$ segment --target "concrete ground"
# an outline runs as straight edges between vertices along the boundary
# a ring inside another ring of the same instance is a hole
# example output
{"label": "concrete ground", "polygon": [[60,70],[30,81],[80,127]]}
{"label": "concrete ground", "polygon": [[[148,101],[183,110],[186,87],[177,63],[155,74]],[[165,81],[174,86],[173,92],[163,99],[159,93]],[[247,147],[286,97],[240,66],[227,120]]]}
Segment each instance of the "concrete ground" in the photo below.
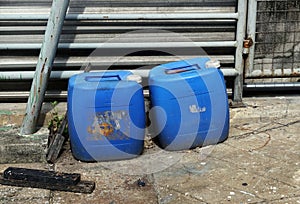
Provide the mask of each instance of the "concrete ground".
{"label": "concrete ground", "polygon": [[[39,134],[26,138],[16,138],[16,140],[24,140],[28,147],[38,143],[35,147],[36,151],[25,151],[27,146],[21,145],[14,147],[14,154],[8,152],[13,145],[8,138],[13,138],[18,131],[17,127],[20,123],[25,104],[19,104],[15,106],[11,104],[2,104],[0,112],[1,120],[0,153],[0,173],[10,166],[40,169],[53,169],[57,171],[73,173],[81,173],[83,180],[96,181],[96,190],[91,194],[85,194],[6,186],[0,184],[0,203],[105,203],[109,204],[130,203],[144,204],[153,203],[167,204],[218,203],[300,203],[300,97],[276,97],[262,98],[244,98],[246,108],[230,109],[231,119],[229,139],[221,144],[187,151],[173,152],[163,152],[156,147],[145,150],[144,154],[138,158],[126,161],[116,162],[86,163],[75,160],[72,156],[67,142],[64,152],[55,165],[51,165],[44,162],[29,163],[27,159],[34,155],[30,162],[42,160],[46,137],[42,137],[48,132],[43,128]],[[65,104],[60,104],[59,113],[64,111]],[[139,178],[146,186],[138,185]]]}

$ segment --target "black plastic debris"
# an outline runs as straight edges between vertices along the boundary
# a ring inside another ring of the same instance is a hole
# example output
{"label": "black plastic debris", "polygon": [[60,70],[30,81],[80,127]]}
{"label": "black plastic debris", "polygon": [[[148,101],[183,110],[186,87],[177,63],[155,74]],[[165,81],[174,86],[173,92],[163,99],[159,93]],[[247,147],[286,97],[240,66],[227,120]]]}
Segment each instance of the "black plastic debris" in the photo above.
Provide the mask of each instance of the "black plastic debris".
{"label": "black plastic debris", "polygon": [[62,173],[51,171],[46,171],[31,169],[19,168],[9,167],[3,172],[3,176],[5,179],[16,180],[20,180],[36,182],[48,182],[52,184],[57,184],[76,185],[80,180],[80,174],[72,174]]}
{"label": "black plastic debris", "polygon": [[14,167],[10,167],[5,170],[0,178],[0,184],[5,185],[24,187],[40,188],[45,189],[62,191],[66,191],[82,193],[92,193],[95,188],[95,183],[91,181],[81,181],[81,175],[73,173],[74,174],[49,171],[32,169],[18,168]]}

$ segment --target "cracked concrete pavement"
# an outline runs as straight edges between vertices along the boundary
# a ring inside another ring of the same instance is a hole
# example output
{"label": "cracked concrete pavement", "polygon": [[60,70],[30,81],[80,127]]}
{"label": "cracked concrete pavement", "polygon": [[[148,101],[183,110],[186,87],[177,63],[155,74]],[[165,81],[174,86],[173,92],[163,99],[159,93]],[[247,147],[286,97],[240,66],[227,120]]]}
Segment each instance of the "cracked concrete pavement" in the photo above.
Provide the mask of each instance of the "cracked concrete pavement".
{"label": "cracked concrete pavement", "polygon": [[[85,194],[6,186],[0,184],[0,203],[105,203],[109,204],[128,203],[157,203],[161,204],[218,203],[300,203],[300,97],[274,97],[244,98],[247,108],[236,108],[230,110],[230,134],[228,139],[222,144],[173,153],[160,152],[157,147],[146,149],[143,156],[128,161],[91,163],[79,162],[73,158],[67,142],[65,149],[56,164],[50,165],[44,162],[32,163],[27,162],[21,163],[17,160],[4,160],[0,166],[0,172],[11,166],[40,169],[53,169],[57,171],[73,173],[81,173],[83,180],[92,180],[96,182],[96,190],[91,194]],[[22,112],[15,109],[9,110],[9,105],[2,105],[0,113],[1,117],[1,133],[0,138],[17,132],[19,123],[12,119]],[[140,187],[137,183],[138,179],[143,180],[146,185]],[[65,104],[61,104],[60,113],[64,112]],[[151,157],[151,163],[144,162]],[[141,173],[146,172],[150,174]]]}

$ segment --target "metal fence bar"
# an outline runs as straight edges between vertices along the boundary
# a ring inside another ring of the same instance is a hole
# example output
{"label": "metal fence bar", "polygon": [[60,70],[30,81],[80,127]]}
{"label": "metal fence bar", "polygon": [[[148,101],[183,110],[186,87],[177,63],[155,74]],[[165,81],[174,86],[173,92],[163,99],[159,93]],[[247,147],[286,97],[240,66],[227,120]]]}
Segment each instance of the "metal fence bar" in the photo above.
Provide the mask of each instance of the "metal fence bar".
{"label": "metal fence bar", "polygon": [[246,28],[246,24],[247,4],[247,0],[238,0],[238,10],[239,18],[238,18],[236,35],[237,45],[235,59],[235,69],[237,70],[238,74],[235,79],[234,82],[234,93],[233,100],[236,102],[240,102],[242,101],[243,83],[243,78],[244,62],[242,54],[243,50],[243,41],[245,36]]}
{"label": "metal fence bar", "polygon": [[276,78],[289,77],[287,78],[297,77],[297,79],[300,75],[300,68],[296,68],[292,69],[286,69],[283,74],[281,70],[276,70],[272,72],[272,70],[255,70],[250,73],[247,77],[248,79],[263,78]]}
{"label": "metal fence bar", "polygon": [[276,90],[280,89],[283,90],[300,90],[300,83],[256,83],[252,84],[246,84],[245,83],[244,88],[248,90],[252,90],[257,91],[258,89],[263,90],[269,90],[267,89]]}
{"label": "metal fence bar", "polygon": [[26,135],[31,134],[36,131],[36,125],[41,108],[44,98],[46,90],[49,77],[51,72],[52,66],[55,56],[60,35],[63,25],[65,16],[69,5],[69,0],[63,0],[65,1],[57,0],[53,0],[50,15],[48,21],[43,43],[40,53],[30,92],[27,103],[26,112],[20,131],[20,135]]}
{"label": "metal fence bar", "polygon": [[257,8],[257,0],[249,0],[248,11],[247,33],[249,35],[246,37],[250,37],[253,41],[253,45],[249,48],[249,52],[248,57],[246,60],[245,67],[245,76],[247,77],[252,73],[254,64],[254,60],[255,44],[256,36],[255,32],[256,32]]}
{"label": "metal fence bar", "polygon": [[[7,101],[19,99],[27,99],[29,95],[29,91],[22,91],[6,92],[2,92],[1,90],[0,95],[0,101]],[[67,97],[67,91],[46,91],[45,96],[46,100],[48,98],[54,99],[52,98],[59,99],[66,99]]]}
{"label": "metal fence bar", "polygon": [[[170,62],[178,60],[178,56],[148,56],[128,56],[121,58],[116,56],[108,57],[109,56],[99,57],[95,56],[95,57],[91,56],[88,58],[89,62],[94,66],[110,66],[112,63],[112,61],[118,61],[113,64],[119,66],[132,66],[139,65],[137,66],[154,65],[161,64]],[[37,63],[38,56],[18,56],[14,57],[8,56],[1,56],[0,65],[0,71],[9,71],[17,69],[19,70],[30,71],[30,68],[35,67]],[[53,67],[64,67],[65,70],[71,69],[77,67],[82,67],[87,60],[87,56],[73,56],[66,58],[61,57],[57,56],[53,64]],[[234,55],[209,55],[212,60],[219,60],[223,64],[234,64]],[[181,60],[182,59],[194,58],[199,57],[205,57],[208,55],[202,55],[180,55]]]}
{"label": "metal fence bar", "polygon": [[[68,20],[174,20],[197,19],[238,19],[238,13],[163,13],[154,13],[134,14],[136,13],[128,14],[112,14],[108,13],[106,14],[67,14],[65,19]],[[35,15],[31,14],[0,14],[0,20],[10,21],[17,20],[47,20],[49,15],[43,14],[39,14]]]}
{"label": "metal fence bar", "polygon": [[[33,71],[24,71],[20,72],[12,71],[6,71],[4,72],[0,72],[0,81],[3,80],[28,80],[33,79],[35,72]],[[76,74],[82,73],[84,71],[52,71],[50,77],[52,79],[67,79]],[[225,76],[236,76],[239,74],[238,73],[235,69],[231,68],[227,68],[225,69],[221,69],[221,70]],[[128,70],[135,74],[137,74],[143,77],[148,77],[149,73],[150,70],[146,69],[139,69],[135,70]],[[93,70],[96,71],[102,71],[100,70]],[[111,71],[109,70],[102,70],[105,71]],[[117,70],[112,70],[115,71]]]}
{"label": "metal fence bar", "polygon": [[[117,49],[124,48],[176,48],[195,47],[195,46],[202,47],[236,47],[238,42],[234,41],[217,41],[215,42],[156,42],[134,43],[60,43],[58,46],[59,49],[87,49],[108,48],[108,49],[115,48],[119,48]],[[41,48],[41,44],[37,43],[20,43],[16,44],[10,43],[12,44],[0,44],[0,50],[14,50],[19,49],[17,50],[39,49]]]}

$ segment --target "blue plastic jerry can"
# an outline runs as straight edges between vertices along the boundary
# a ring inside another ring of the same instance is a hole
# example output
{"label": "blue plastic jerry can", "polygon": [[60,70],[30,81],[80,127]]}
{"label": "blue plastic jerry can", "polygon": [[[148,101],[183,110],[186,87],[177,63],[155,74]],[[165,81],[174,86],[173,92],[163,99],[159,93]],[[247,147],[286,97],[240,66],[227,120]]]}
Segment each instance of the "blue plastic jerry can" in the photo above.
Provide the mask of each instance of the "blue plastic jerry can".
{"label": "blue plastic jerry can", "polygon": [[96,72],[84,73],[72,76],[69,80],[68,89],[68,124],[72,152],[75,158],[84,161],[103,161],[129,159],[138,156],[143,150],[145,127],[145,112],[143,92],[142,86],[138,83],[134,81],[127,80],[132,73],[128,71],[117,71],[115,72]]}
{"label": "blue plastic jerry can", "polygon": [[206,68],[206,65],[210,62],[210,58],[194,58],[160,65],[153,68],[150,72],[149,81],[150,99],[152,104],[153,116],[150,121],[153,125],[152,133],[157,136],[160,144],[165,150],[182,150],[196,147],[209,145],[224,141],[228,137],[229,129],[229,115],[228,98],[223,74],[218,68]]}

